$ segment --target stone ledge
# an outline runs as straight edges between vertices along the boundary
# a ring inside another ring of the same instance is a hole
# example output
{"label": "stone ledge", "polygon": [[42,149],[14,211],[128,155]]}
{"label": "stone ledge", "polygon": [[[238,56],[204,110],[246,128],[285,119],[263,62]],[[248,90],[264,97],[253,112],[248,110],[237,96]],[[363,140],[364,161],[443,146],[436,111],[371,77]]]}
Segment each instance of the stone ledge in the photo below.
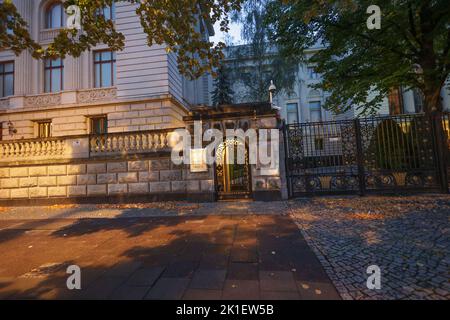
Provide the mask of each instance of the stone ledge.
{"label": "stone ledge", "polygon": [[59,204],[105,204],[103,203],[124,204],[147,203],[165,201],[180,201],[180,199],[186,200],[192,202],[216,202],[216,194],[204,192],[200,193],[170,193],[149,193],[145,195],[128,195],[106,196],[89,196],[66,198],[44,198],[28,199],[0,200],[0,206],[5,207],[26,206],[54,205]]}
{"label": "stone ledge", "polygon": [[272,190],[274,191],[254,191],[253,194],[253,199],[256,201],[270,202],[271,201],[280,201],[282,200],[282,196],[281,191],[277,190]]}

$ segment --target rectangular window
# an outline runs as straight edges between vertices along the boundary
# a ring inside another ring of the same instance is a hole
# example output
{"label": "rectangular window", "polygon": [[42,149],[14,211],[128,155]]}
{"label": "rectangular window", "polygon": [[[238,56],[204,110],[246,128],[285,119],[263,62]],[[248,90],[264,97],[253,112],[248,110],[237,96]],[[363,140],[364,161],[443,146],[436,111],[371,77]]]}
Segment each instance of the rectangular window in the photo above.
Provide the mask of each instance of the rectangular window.
{"label": "rectangular window", "polygon": [[108,21],[108,20],[115,21],[116,16],[115,3],[114,1],[111,6],[107,5],[102,8],[103,9],[98,9],[96,13],[98,14],[96,15],[100,15],[104,17],[104,19]]}
{"label": "rectangular window", "polygon": [[292,124],[300,122],[299,121],[298,108],[298,104],[296,103],[288,103],[287,106],[287,120],[288,124]]}
{"label": "rectangular window", "polygon": [[62,91],[64,87],[63,84],[63,79],[64,75],[63,71],[64,69],[63,60],[59,58],[55,59],[46,59],[44,62],[44,77],[45,81],[44,90],[46,93],[57,92]]}
{"label": "rectangular window", "polygon": [[324,139],[322,138],[315,138],[314,143],[315,141],[315,150],[320,151],[324,150]]}
{"label": "rectangular window", "polygon": [[14,35],[14,32],[12,28],[11,27],[12,18],[9,14],[6,18],[6,20],[4,26],[6,29],[6,34],[10,35]]}
{"label": "rectangular window", "polygon": [[106,20],[110,20],[115,21],[115,2],[113,2],[111,6],[105,6],[103,10],[103,14]]}
{"label": "rectangular window", "polygon": [[14,62],[0,62],[0,98],[1,98],[14,95]]}
{"label": "rectangular window", "polygon": [[107,117],[105,116],[97,116],[99,117],[94,117],[90,118],[90,133],[93,134],[97,135],[102,134],[106,134],[107,132],[108,125],[107,122]]}
{"label": "rectangular window", "polygon": [[44,121],[39,121],[37,124],[37,126],[38,138],[50,138],[52,133],[52,122],[48,120]]}
{"label": "rectangular window", "polygon": [[309,101],[310,117],[310,121],[313,122],[318,122],[322,121],[321,102],[319,101],[311,101],[310,103]]}
{"label": "rectangular window", "polygon": [[116,53],[111,51],[95,51],[94,54],[94,83],[96,88],[105,87],[110,87],[115,84],[116,70]]}
{"label": "rectangular window", "polygon": [[309,79],[318,79],[318,77],[319,77],[314,68],[315,67],[308,67],[307,70]]}

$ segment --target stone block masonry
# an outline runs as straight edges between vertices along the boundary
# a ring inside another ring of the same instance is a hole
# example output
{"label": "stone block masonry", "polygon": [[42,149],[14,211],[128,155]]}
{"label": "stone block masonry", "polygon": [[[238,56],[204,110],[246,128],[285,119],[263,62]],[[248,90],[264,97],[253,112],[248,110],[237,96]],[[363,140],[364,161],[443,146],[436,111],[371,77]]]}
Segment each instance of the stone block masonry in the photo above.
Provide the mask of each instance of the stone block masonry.
{"label": "stone block masonry", "polygon": [[0,205],[16,200],[31,200],[35,201],[44,200],[72,199],[76,200],[83,199],[87,203],[90,198],[121,197],[119,198],[149,196],[149,201],[157,196],[181,200],[188,199],[195,199],[195,195],[199,195],[206,200],[214,200],[214,175],[212,167],[205,173],[191,173],[188,167],[176,166],[171,163],[170,158],[147,158],[135,160],[83,160],[79,163],[51,165],[40,165],[9,167],[0,168]]}

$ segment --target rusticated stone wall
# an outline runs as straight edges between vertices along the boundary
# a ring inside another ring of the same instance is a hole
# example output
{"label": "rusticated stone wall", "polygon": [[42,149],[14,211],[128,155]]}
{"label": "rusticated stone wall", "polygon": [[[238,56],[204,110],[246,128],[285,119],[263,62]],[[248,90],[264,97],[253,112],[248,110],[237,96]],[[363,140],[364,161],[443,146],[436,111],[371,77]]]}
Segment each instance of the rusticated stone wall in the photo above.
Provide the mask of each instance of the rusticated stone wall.
{"label": "rusticated stone wall", "polygon": [[81,199],[85,202],[92,198],[118,197],[122,198],[138,196],[153,196],[153,199],[204,200],[214,200],[214,174],[211,167],[208,172],[200,173],[191,173],[187,166],[177,166],[172,163],[169,158],[158,158],[156,159],[123,160],[111,161],[82,161],[78,163],[50,165],[7,167],[0,168],[0,203],[10,200],[69,199]]}

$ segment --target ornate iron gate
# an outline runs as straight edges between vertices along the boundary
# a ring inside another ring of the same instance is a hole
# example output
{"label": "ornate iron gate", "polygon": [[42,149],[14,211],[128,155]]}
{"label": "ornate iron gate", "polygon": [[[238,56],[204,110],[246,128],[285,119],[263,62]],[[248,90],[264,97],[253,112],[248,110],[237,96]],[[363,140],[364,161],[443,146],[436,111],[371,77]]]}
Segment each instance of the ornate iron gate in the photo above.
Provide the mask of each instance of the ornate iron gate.
{"label": "ornate iron gate", "polygon": [[[251,193],[250,178],[249,156],[247,147],[245,143],[236,138],[231,139],[226,139],[219,147],[216,154],[216,176],[218,196],[219,200],[250,198]],[[238,158],[238,151],[240,147],[245,151],[244,163],[239,163]]]}
{"label": "ornate iron gate", "polygon": [[382,117],[364,118],[352,120],[294,124],[285,126],[285,134],[287,138],[287,171],[290,194],[294,196],[321,193],[364,193],[374,191],[396,192],[409,190],[424,191],[435,191],[442,190],[443,177],[439,169],[436,129],[431,118],[420,114]]}

